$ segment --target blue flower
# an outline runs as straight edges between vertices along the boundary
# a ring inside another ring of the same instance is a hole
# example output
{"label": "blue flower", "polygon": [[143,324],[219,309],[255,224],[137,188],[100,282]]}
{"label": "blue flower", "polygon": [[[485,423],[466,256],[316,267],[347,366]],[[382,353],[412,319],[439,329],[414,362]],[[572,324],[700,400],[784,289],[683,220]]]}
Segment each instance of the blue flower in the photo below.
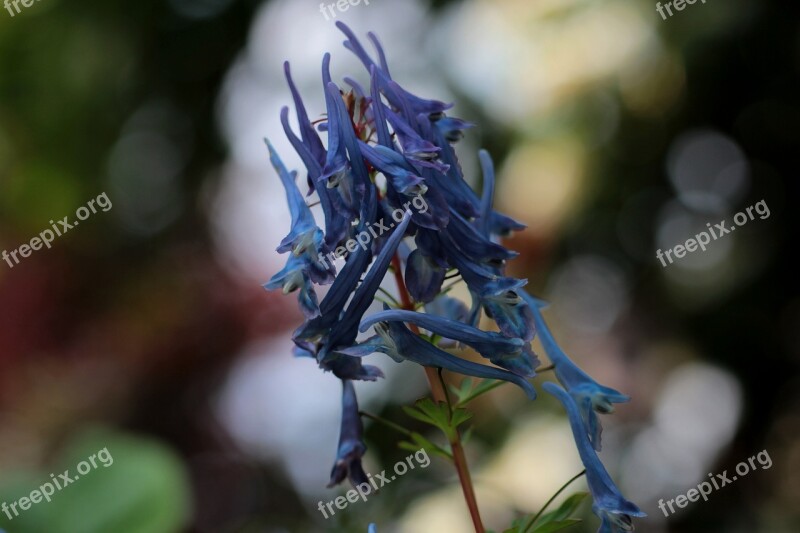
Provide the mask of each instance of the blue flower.
{"label": "blue flower", "polygon": [[282,287],[284,295],[299,289],[298,296],[298,300],[301,310],[307,318],[314,318],[320,315],[317,297],[306,271],[308,264],[306,260],[294,255],[290,255],[285,267],[271,278],[264,286],[267,290],[274,290]]}
{"label": "blue flower", "polygon": [[474,127],[474,124],[462,120],[457,118],[444,116],[435,121],[435,126],[449,143],[454,143],[460,141],[464,136],[463,130]]}
{"label": "blue flower", "polygon": [[596,413],[608,414],[614,411],[614,403],[623,403],[629,401],[630,397],[608,387],[599,384],[573,363],[557,344],[545,322],[540,310],[548,305],[544,302],[531,296],[525,292],[521,291],[522,296],[529,304],[534,316],[534,321],[545,352],[553,365],[557,377],[574,399],[580,410],[586,432],[592,444],[597,451],[601,451],[601,442],[602,426]]}
{"label": "blue flower", "polygon": [[414,118],[418,113],[431,114],[439,114],[448,109],[453,105],[434,100],[429,100],[418,97],[398,87],[399,94],[395,95],[395,91],[387,91],[391,79],[383,50],[374,34],[369,34],[370,38],[379,54],[381,64],[376,64],[366,52],[352,30],[340,21],[335,24],[349,38],[344,43],[345,47],[352,51],[364,65],[368,72],[373,66],[376,71],[381,90],[393,106],[398,109],[404,106],[403,102],[397,101],[401,99],[406,102]]}
{"label": "blue flower", "polygon": [[379,286],[384,277],[393,256],[410,222],[410,213],[406,212],[401,222],[389,238],[359,287],[354,291],[352,299],[332,329],[326,345],[320,353],[319,360],[323,362],[336,353],[336,348],[342,345],[349,346],[354,342],[357,336],[359,324],[364,314],[373,301]]}
{"label": "blue flower", "polygon": [[528,304],[520,297],[519,291],[528,281],[500,276],[474,261],[464,253],[448,234],[437,235],[449,263],[456,267],[473,295],[474,303],[470,323],[476,324],[478,319],[477,314],[481,305],[489,317],[495,321],[502,332],[507,336],[520,338],[527,341],[532,340],[535,334],[533,316]]}
{"label": "blue flower", "polygon": [[[319,229],[309,208],[296,185],[296,172],[289,173],[282,162],[269,141],[265,139],[270,155],[270,159],[284,187],[291,216],[291,231],[281,242],[276,250],[280,253],[291,251],[294,256],[302,256],[309,255],[314,260],[327,250],[323,243],[323,232]],[[336,272],[330,270],[313,271],[311,278],[319,277],[314,282],[321,283],[331,283]]]}
{"label": "blue flower", "polygon": [[412,323],[444,337],[457,341],[472,347],[493,363],[523,377],[531,377],[535,375],[534,369],[538,364],[538,360],[530,348],[530,343],[518,338],[509,338],[495,332],[483,331],[463,323],[438,316],[402,310],[390,310],[374,314],[362,321],[359,329],[363,332],[376,323],[398,321]]}
{"label": "blue flower", "polygon": [[308,174],[307,179],[311,193],[317,191],[325,220],[325,243],[330,247],[335,248],[346,236],[349,224],[347,218],[339,215],[338,211],[334,208],[328,187],[316,187],[316,183],[320,179],[326,159],[326,151],[316,131],[309,120],[305,107],[291,76],[289,63],[285,61],[284,66],[285,75],[294,101],[302,139],[298,138],[291,129],[288,119],[289,107],[282,107],[280,116],[282,125],[287,137],[306,166]]}
{"label": "blue flower", "polygon": [[270,159],[284,186],[292,220],[290,233],[283,239],[277,249],[279,253],[291,252],[284,268],[270,279],[265,286],[268,290],[282,288],[284,295],[299,289],[298,299],[301,309],[307,318],[318,317],[319,311],[316,294],[311,283],[331,283],[336,275],[333,266],[321,264],[317,259],[328,251],[323,241],[323,233],[318,227],[295,182],[296,173],[289,173],[272,146],[267,139]]}
{"label": "blue flower", "polygon": [[362,467],[361,460],[367,449],[363,441],[363,425],[359,413],[359,409],[355,392],[352,382],[348,380],[342,380],[343,387],[342,402],[342,413],[340,433],[337,457],[332,470],[328,487],[332,487],[340,483],[347,477],[354,487],[369,481]]}
{"label": "blue flower", "polygon": [[479,150],[479,156],[484,180],[482,196],[480,202],[480,211],[479,226],[483,235],[488,238],[493,235],[498,236],[505,236],[510,235],[512,231],[521,231],[527,227],[523,224],[516,221],[505,215],[493,210],[495,181],[495,174],[493,162],[489,153],[485,150]]}
{"label": "blue flower", "polygon": [[417,175],[413,168],[401,154],[389,148],[380,145],[370,146],[365,143],[361,142],[360,147],[362,154],[371,165],[384,174],[398,192],[409,195],[424,194],[427,188],[423,183],[423,178]]}
{"label": "blue flower", "polygon": [[566,409],[573,435],[581,460],[585,467],[587,482],[594,501],[592,508],[593,512],[601,519],[601,525],[597,533],[617,533],[630,531],[634,530],[631,517],[642,517],[647,516],[635,504],[625,499],[621,494],[598,457],[587,436],[581,415],[572,396],[553,382],[543,383],[543,388],[558,399]]}
{"label": "blue flower", "polygon": [[406,260],[405,277],[405,284],[410,294],[416,301],[428,303],[433,301],[440,291],[447,272],[447,268],[439,265],[434,257],[425,254],[423,250],[419,248],[411,253]]}
{"label": "blue flower", "polygon": [[385,353],[397,362],[408,360],[427,367],[440,368],[459,373],[464,375],[489,379],[498,379],[513,383],[520,387],[531,400],[536,399],[536,393],[532,385],[521,376],[498,368],[473,362],[459,358],[440,349],[411,332],[403,323],[395,321],[374,323],[374,328],[377,334],[363,343],[339,350],[342,353],[357,357],[362,357],[375,352]]}

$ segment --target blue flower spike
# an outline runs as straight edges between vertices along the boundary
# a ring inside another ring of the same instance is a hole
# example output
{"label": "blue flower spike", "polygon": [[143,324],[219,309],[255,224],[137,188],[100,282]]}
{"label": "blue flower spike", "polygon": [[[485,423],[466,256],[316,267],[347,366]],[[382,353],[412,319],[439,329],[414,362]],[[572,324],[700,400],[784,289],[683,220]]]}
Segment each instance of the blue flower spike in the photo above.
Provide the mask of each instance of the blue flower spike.
{"label": "blue flower spike", "polygon": [[[446,114],[454,105],[414,95],[392,78],[386,53],[375,34],[367,33],[373,52],[368,52],[347,24],[336,23],[345,36],[344,46],[354,54],[367,70],[364,79],[344,78],[345,92],[331,79],[331,54],[323,55],[321,77],[325,106],[324,118],[312,121],[286,62],[283,67],[296,118],[297,133],[291,128],[289,107],[282,107],[279,117],[286,135],[304,165],[308,195],[317,194],[324,218],[324,233],[316,222],[296,181],[298,173],[288,171],[268,141],[269,158],[284,188],[291,216],[291,229],[276,250],[289,256],[285,265],[264,287],[295,293],[306,321],[292,335],[295,355],[311,361],[343,382],[340,438],[329,487],[348,480],[355,486],[368,482],[361,462],[366,450],[353,381],[376,381],[384,375],[380,368],[363,363],[372,353],[384,353],[397,363],[407,362],[468,376],[513,383],[532,401],[538,396],[530,381],[540,363],[530,344],[537,334],[562,386],[547,382],[543,387],[565,406],[594,501],[593,510],[601,519],[600,533],[617,533],[633,530],[631,517],[645,516],[634,504],[623,498],[598,458],[602,428],[597,413],[612,413],[615,404],[630,400],[627,396],[597,383],[570,360],[555,341],[541,313],[544,303],[525,292],[527,281],[506,274],[506,264],[517,256],[498,239],[526,226],[495,210],[495,168],[488,151],[478,152],[484,182],[480,194],[473,190],[453,147],[474,124]],[[391,267],[400,295],[387,294],[394,307],[384,304],[383,311],[368,313]],[[472,299],[471,308],[447,294],[455,277],[464,282]],[[442,349],[470,347],[489,362],[479,363]],[[331,284],[323,299],[318,301],[314,285]],[[492,332],[479,328],[482,313],[493,322]],[[375,335],[363,340],[357,336],[373,327]],[[333,260],[345,261],[337,273]],[[369,533],[376,533],[376,525],[369,524]]]}

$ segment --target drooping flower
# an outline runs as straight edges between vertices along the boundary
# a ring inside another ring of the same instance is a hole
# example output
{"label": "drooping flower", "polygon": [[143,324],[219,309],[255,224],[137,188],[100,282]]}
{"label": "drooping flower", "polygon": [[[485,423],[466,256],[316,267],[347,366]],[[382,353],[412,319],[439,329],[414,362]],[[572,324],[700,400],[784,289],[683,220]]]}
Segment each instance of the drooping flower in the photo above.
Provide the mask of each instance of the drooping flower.
{"label": "drooping flower", "polygon": [[367,449],[363,441],[363,426],[360,415],[354,387],[350,380],[342,380],[343,389],[342,398],[342,415],[339,442],[336,461],[332,469],[328,488],[341,483],[346,477],[354,487],[368,480],[361,463],[361,459]]}
{"label": "drooping flower", "polygon": [[562,388],[554,383],[548,382],[542,385],[546,391],[556,397],[563,405],[567,413],[575,442],[582,462],[586,470],[587,483],[593,499],[592,511],[602,520],[598,533],[616,533],[634,531],[631,517],[642,517],[647,516],[636,505],[623,497],[600,460],[586,433],[583,420],[573,397]]}
{"label": "drooping flower", "polygon": [[608,414],[614,411],[614,403],[624,403],[629,401],[630,397],[608,387],[599,384],[570,360],[556,342],[545,322],[540,310],[547,306],[546,302],[533,297],[522,290],[522,297],[529,303],[534,315],[534,319],[541,342],[546,353],[554,366],[556,376],[572,397],[579,408],[586,432],[593,446],[597,451],[601,451],[601,444],[602,426],[596,413]]}

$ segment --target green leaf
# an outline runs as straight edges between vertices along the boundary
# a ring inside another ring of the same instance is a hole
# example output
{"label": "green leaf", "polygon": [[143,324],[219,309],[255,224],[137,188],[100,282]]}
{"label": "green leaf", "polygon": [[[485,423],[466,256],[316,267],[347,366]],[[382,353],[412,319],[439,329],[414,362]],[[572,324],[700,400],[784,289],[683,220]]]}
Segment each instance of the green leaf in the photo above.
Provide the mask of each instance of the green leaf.
{"label": "green leaf", "polygon": [[535,533],[550,533],[563,530],[576,524],[581,522],[581,519],[568,518],[564,520],[545,523],[535,527],[533,531]]}
{"label": "green leaf", "polygon": [[563,521],[570,517],[578,508],[585,499],[589,496],[589,492],[579,492],[572,495],[568,498],[555,510],[543,515],[537,524],[544,524],[550,522],[558,522]]}
{"label": "green leaf", "polygon": [[417,432],[412,432],[411,437],[414,442],[402,441],[397,445],[402,449],[415,452],[422,448],[423,448],[431,454],[440,456],[450,460],[452,460],[452,454],[447,450],[433,443]]}
{"label": "green leaf", "polygon": [[424,398],[417,401],[414,406],[404,406],[403,409],[406,414],[416,419],[442,429],[444,432],[449,426],[449,408],[447,404],[443,402],[436,403],[429,398]]}
{"label": "green leaf", "polygon": [[[161,533],[169,531],[182,531],[189,525],[191,498],[188,476],[180,457],[173,451],[158,441],[149,438],[103,430],[92,430],[83,432],[67,444],[58,462],[41,471],[19,471],[10,477],[6,471],[0,489],[0,501],[13,501],[52,481],[48,473],[68,471],[73,482],[54,492],[50,502],[41,501],[22,513],[10,523],[0,514],[0,526],[16,533],[35,533],[45,531],[49,533],[106,533],[112,531],[130,533]],[[77,474],[80,467],[86,474]],[[90,465],[90,458],[95,461],[95,466]]]}
{"label": "green leaf", "polygon": [[450,421],[450,427],[455,428],[472,418],[473,414],[465,409],[459,408],[453,411]]}
{"label": "green leaf", "polygon": [[469,377],[462,379],[459,389],[450,383],[449,388],[453,394],[457,397],[458,401],[457,403],[461,403],[462,399],[467,397],[473,388],[473,380]]}
{"label": "green leaf", "polygon": [[455,407],[463,407],[476,398],[494,389],[505,384],[507,382],[500,380],[484,379],[476,386],[466,391],[464,389],[464,383],[463,383],[458,395],[458,401]]}
{"label": "green leaf", "polygon": [[451,443],[455,438],[458,426],[469,420],[473,415],[465,409],[458,408],[451,412],[448,404],[444,402],[440,402],[436,403],[429,398],[424,398],[417,401],[414,406],[404,406],[403,409],[406,414],[416,419],[439,428],[447,437]]}
{"label": "green leaf", "polygon": [[403,411],[409,416],[416,419],[431,425],[438,426],[435,420],[426,414],[415,407],[411,406],[402,406]]}

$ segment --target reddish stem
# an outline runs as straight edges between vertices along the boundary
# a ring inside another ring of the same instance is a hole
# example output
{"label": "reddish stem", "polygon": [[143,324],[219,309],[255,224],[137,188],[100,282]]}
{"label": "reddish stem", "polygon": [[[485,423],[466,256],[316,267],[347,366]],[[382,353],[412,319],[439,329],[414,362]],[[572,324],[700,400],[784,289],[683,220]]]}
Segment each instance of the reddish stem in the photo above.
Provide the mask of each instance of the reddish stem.
{"label": "reddish stem", "polygon": [[[482,523],[467,461],[461,441],[460,434],[457,428],[450,443],[455,467],[457,472],[467,506],[475,528],[476,533],[486,533]],[[398,254],[392,258],[392,264],[401,302],[404,309],[413,311],[415,306],[405,285],[401,270],[401,264]],[[435,368],[425,366],[424,368],[431,390],[435,402],[447,402],[447,393],[442,384]],[[421,333],[415,324],[409,324],[410,329],[417,334]]]}

